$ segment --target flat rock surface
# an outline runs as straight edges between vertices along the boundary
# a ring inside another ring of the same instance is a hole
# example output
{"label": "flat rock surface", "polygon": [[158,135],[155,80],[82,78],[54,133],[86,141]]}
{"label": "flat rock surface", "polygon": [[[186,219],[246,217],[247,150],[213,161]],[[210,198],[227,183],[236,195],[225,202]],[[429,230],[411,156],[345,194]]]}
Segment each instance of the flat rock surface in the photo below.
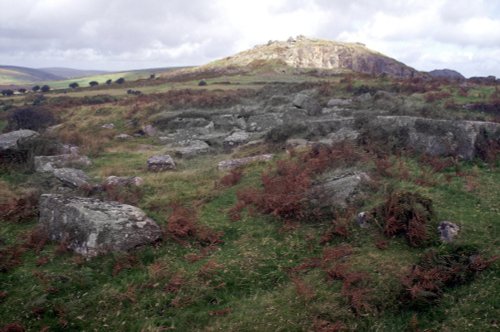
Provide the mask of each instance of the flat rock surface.
{"label": "flat rock surface", "polygon": [[149,171],[157,172],[169,170],[174,170],[176,169],[176,165],[174,161],[170,155],[156,155],[149,158],[148,158],[147,162],[147,166]]}
{"label": "flat rock surface", "polygon": [[64,155],[46,156],[35,156],[34,158],[35,170],[38,172],[52,172],[55,168],[74,167],[84,167],[89,166],[92,164],[90,160],[87,156],[82,156],[75,154],[62,154]]}
{"label": "flat rock surface", "polygon": [[115,202],[104,202],[97,199],[77,197],[66,197],[54,194],[43,194],[40,199],[40,215],[39,222],[52,240],[65,242],[67,247],[84,256],[92,256],[113,251],[124,251],[159,240],[162,233],[160,227],[151,219],[147,217],[143,211],[136,207]]}
{"label": "flat rock surface", "polygon": [[87,174],[83,171],[78,169],[70,168],[55,168],[52,172],[55,177],[66,185],[75,188],[83,187],[89,185],[90,179]]}

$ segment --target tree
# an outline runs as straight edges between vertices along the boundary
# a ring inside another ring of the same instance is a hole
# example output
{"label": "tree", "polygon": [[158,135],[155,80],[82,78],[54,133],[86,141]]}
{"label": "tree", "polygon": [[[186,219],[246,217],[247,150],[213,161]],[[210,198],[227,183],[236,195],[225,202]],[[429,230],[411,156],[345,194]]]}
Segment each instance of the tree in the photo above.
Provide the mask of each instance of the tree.
{"label": "tree", "polygon": [[150,79],[155,79],[155,77],[156,77],[154,73],[150,74],[150,78],[149,76]]}
{"label": "tree", "polygon": [[18,91],[19,93],[24,94],[27,92],[27,89],[23,88],[19,88]]}
{"label": "tree", "polygon": [[207,84],[208,83],[204,80],[200,80],[202,81],[199,81],[198,86],[206,86]]}
{"label": "tree", "polygon": [[122,77],[116,80],[117,85],[118,84],[123,84],[125,81],[126,80]]}
{"label": "tree", "polygon": [[109,78],[106,82],[107,85],[111,85],[112,84],[112,80],[110,79]]}
{"label": "tree", "polygon": [[79,87],[79,84],[76,82],[72,82],[74,83],[69,84],[69,86],[71,89],[75,89]]}
{"label": "tree", "polygon": [[96,81],[90,81],[89,84],[91,87],[94,87],[99,85],[100,84]]}
{"label": "tree", "polygon": [[40,86],[38,85],[36,85],[32,87],[32,91],[36,92],[40,90]]}
{"label": "tree", "polygon": [[10,89],[4,89],[6,90],[2,90],[1,93],[4,96],[12,96],[14,93],[14,91]]}
{"label": "tree", "polygon": [[44,85],[39,89],[43,92],[48,92],[50,90],[50,86],[46,85]]}

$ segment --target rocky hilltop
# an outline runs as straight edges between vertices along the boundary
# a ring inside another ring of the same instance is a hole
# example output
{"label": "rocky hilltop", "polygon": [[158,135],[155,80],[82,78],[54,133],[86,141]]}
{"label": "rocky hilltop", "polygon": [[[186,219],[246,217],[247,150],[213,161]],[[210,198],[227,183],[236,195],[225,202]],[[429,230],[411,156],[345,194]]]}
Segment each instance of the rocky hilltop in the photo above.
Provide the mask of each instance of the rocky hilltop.
{"label": "rocky hilltop", "polygon": [[368,48],[362,43],[350,43],[308,38],[301,36],[296,38],[290,38],[286,41],[271,41],[263,45],[258,45],[253,48],[208,64],[197,69],[200,70],[215,70],[223,68],[235,69],[244,67],[254,69],[286,66],[298,69],[317,69],[330,70],[336,72],[346,72],[351,71],[373,75],[386,75],[397,78],[409,78],[424,75],[416,70],[398,61]]}

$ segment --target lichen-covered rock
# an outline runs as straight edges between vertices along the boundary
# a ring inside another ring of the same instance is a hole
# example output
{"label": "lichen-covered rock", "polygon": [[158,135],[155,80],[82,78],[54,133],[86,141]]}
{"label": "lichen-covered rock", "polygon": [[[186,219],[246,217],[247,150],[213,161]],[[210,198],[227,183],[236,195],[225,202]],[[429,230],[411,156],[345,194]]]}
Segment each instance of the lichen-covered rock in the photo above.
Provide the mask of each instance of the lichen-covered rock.
{"label": "lichen-covered rock", "polygon": [[316,99],[304,93],[300,93],[295,96],[295,97],[292,104],[298,108],[306,110],[308,115],[313,116],[320,115],[322,110],[321,106]]}
{"label": "lichen-covered rock", "polygon": [[274,154],[265,154],[261,155],[249,157],[236,159],[225,160],[218,163],[218,169],[222,171],[224,171],[234,169],[251,163],[258,162],[265,162],[269,161],[273,158]]}
{"label": "lichen-covered rock", "polygon": [[136,186],[142,186],[144,182],[144,180],[140,177],[127,177],[109,176],[103,181],[103,185],[106,186],[129,186],[127,185]]}
{"label": "lichen-covered rock", "polygon": [[[369,123],[373,130],[383,130],[389,134],[394,133],[398,133],[396,138],[400,140],[402,144],[416,151],[425,153],[436,156],[454,156],[463,159],[469,160],[475,157],[477,152],[476,145],[481,133],[485,131],[489,133],[496,133],[500,132],[500,124],[491,122],[471,121],[456,121],[432,119],[406,116],[379,116]],[[402,128],[405,133],[405,137],[401,136]]]}
{"label": "lichen-covered rock", "polygon": [[176,156],[184,158],[191,158],[203,154],[210,152],[210,147],[205,141],[197,140],[188,140],[180,143],[183,146],[177,147],[172,149]]}
{"label": "lichen-covered rock", "polygon": [[70,187],[75,188],[90,187],[90,179],[86,173],[81,170],[72,168],[56,168],[52,170],[53,175],[64,184]]}
{"label": "lichen-covered rock", "polygon": [[34,159],[35,170],[38,172],[52,172],[55,168],[76,167],[84,167],[89,166],[92,164],[90,160],[87,156],[82,156],[75,154],[62,154],[64,155],[46,156],[35,156]]}
{"label": "lichen-covered rock", "polygon": [[23,129],[3,134],[0,135],[0,163],[25,163],[31,161],[33,151],[36,147],[35,139],[39,137],[39,134],[35,131]]}
{"label": "lichen-covered rock", "polygon": [[447,221],[442,221],[438,226],[438,230],[441,242],[449,243],[453,241],[454,239],[458,234],[460,230],[460,227],[454,223]]}
{"label": "lichen-covered rock", "polygon": [[39,222],[52,240],[59,241],[65,244],[70,249],[82,255],[90,257],[113,251],[124,251],[159,240],[162,233],[160,227],[151,219],[147,217],[143,211],[136,207],[115,202],[104,202],[97,199],[76,197],[66,197],[54,194],[43,194],[40,199],[40,215]]}
{"label": "lichen-covered rock", "polygon": [[154,172],[158,172],[170,170],[174,170],[176,169],[176,165],[174,161],[170,155],[157,155],[150,157],[147,161],[147,166],[148,170]]}
{"label": "lichen-covered rock", "polygon": [[248,118],[247,125],[247,130],[253,132],[268,130],[280,125],[283,124],[283,120],[281,119],[281,115],[276,113],[267,113],[263,114],[259,114],[253,115]]}
{"label": "lichen-covered rock", "polygon": [[31,130],[24,129],[20,130],[14,131],[0,135],[0,153],[7,150],[18,150],[19,146],[18,144],[21,140],[25,140],[35,138],[40,135],[36,132]]}
{"label": "lichen-covered rock", "polygon": [[230,135],[225,138],[223,142],[224,147],[229,148],[231,148],[248,142],[250,138],[250,134],[244,131],[235,131]]}
{"label": "lichen-covered rock", "polygon": [[321,207],[333,206],[338,207],[344,207],[349,203],[355,200],[360,193],[361,185],[370,180],[369,176],[364,172],[352,171],[345,171],[339,170],[325,177],[312,187],[308,196],[312,204]]}

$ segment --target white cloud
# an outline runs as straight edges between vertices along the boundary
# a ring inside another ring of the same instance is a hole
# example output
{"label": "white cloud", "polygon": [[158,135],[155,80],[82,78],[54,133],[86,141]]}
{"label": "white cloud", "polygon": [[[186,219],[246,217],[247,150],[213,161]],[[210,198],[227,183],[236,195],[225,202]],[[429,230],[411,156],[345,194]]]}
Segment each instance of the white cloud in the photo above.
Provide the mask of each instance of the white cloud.
{"label": "white cloud", "polygon": [[34,66],[61,65],[77,67],[112,69],[195,64],[200,64],[273,40],[301,34],[312,37],[361,42],[372,48],[422,70],[444,67],[454,68],[468,75],[500,74],[500,2],[493,1],[439,0],[377,0],[344,1],[340,0],[215,0],[211,1],[195,0],[186,1],[180,0],[106,0],[3,0],[0,15],[0,63]]}

